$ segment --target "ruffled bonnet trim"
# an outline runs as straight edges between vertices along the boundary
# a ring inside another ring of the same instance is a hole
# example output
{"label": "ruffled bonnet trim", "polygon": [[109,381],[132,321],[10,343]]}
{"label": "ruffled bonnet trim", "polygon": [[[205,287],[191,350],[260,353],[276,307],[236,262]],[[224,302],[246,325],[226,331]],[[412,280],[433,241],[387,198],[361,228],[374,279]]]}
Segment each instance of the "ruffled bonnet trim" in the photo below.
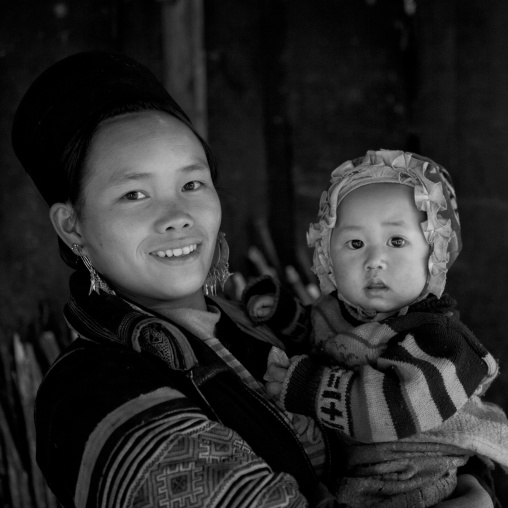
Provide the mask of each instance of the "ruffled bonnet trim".
{"label": "ruffled bonnet trim", "polygon": [[[369,151],[363,158],[345,162],[334,170],[331,175],[331,186],[321,195],[318,222],[311,224],[307,236],[308,246],[314,248],[313,269],[319,280],[322,293],[327,294],[336,290],[336,283],[333,273],[330,254],[330,246],[331,234],[336,222],[337,207],[346,195],[361,186],[376,183],[397,183],[413,187],[416,207],[426,214],[427,220],[421,225],[424,236],[431,247],[428,265],[428,274],[427,283],[419,300],[430,294],[440,297],[444,290],[447,271],[457,257],[461,248],[460,227],[455,195],[450,176],[446,170],[431,160],[409,152],[385,150]],[[367,312],[366,319],[371,312],[359,309],[360,314]]]}

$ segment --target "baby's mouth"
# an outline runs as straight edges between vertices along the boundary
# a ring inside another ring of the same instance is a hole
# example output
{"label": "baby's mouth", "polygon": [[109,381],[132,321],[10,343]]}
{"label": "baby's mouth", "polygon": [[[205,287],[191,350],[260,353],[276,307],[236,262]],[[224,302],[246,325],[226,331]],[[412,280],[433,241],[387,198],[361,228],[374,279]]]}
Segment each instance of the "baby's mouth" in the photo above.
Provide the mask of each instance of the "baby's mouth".
{"label": "baby's mouth", "polygon": [[383,281],[379,280],[372,280],[368,282],[366,286],[366,289],[387,289],[387,287],[385,283]]}

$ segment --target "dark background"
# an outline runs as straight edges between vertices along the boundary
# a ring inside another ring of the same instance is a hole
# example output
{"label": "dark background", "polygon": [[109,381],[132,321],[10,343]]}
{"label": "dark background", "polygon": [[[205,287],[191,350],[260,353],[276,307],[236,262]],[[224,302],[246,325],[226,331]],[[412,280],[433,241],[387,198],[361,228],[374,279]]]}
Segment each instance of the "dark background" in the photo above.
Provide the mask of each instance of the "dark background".
{"label": "dark background", "polygon": [[[231,250],[230,267],[248,277],[256,273],[246,255],[249,246],[259,244],[266,225],[275,244],[280,265],[296,265],[305,283],[313,281],[309,269],[311,254],[305,244],[305,231],[316,215],[321,192],[326,189],[331,170],[346,160],[365,154],[366,149],[404,149],[427,155],[450,170],[455,181],[463,231],[463,251],[450,272],[448,290],[458,298],[463,319],[501,362],[501,374],[486,397],[508,410],[508,356],[504,318],[508,292],[508,3],[504,0],[203,0],[203,43],[205,60],[207,136],[220,161],[220,191],[223,207],[223,225]],[[16,160],[10,144],[10,130],[15,108],[31,81],[49,65],[74,52],[93,49],[119,51],[140,60],[161,78],[165,75],[161,8],[188,0],[55,0],[0,0],[0,340],[8,343],[16,332],[24,342],[47,328],[66,335],[60,312],[67,297],[67,270],[57,254],[57,241],[47,216],[47,208]],[[507,489],[505,478],[501,480],[498,489]]]}

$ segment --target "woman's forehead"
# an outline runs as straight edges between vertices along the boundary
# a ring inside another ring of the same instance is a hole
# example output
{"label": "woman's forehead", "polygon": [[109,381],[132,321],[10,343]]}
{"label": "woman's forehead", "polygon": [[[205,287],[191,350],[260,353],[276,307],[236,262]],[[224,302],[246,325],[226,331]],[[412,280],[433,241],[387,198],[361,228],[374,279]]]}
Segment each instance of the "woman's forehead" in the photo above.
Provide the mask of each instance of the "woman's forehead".
{"label": "woman's forehead", "polygon": [[169,169],[176,167],[183,171],[187,168],[209,170],[206,156],[202,144],[191,130],[179,120],[164,112],[143,112],[116,117],[103,123],[93,137],[86,162],[87,180],[96,177],[101,181],[110,184],[117,184],[122,181],[143,179],[149,174],[163,166]]}
{"label": "woman's forehead", "polygon": [[[178,119],[166,113],[157,111],[148,111],[118,116],[101,123],[95,133],[90,147],[91,157],[97,156],[99,151],[102,156],[116,155],[115,150],[133,147],[137,149],[144,146],[150,146],[154,147],[158,145],[162,147],[164,143],[169,147],[185,152],[194,152],[204,154],[204,149],[196,136],[191,129]],[[122,155],[121,150],[118,155]]]}

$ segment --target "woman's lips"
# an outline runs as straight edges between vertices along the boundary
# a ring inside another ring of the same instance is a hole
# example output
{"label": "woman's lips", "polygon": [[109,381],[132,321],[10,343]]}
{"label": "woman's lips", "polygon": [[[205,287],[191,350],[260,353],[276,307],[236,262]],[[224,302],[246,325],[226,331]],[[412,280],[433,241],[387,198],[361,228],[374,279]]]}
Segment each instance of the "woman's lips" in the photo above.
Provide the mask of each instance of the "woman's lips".
{"label": "woman's lips", "polygon": [[151,253],[161,258],[168,257],[178,257],[188,255],[196,250],[197,250],[197,245],[195,242],[194,244],[186,245],[185,246],[171,249],[162,250],[158,250]]}

